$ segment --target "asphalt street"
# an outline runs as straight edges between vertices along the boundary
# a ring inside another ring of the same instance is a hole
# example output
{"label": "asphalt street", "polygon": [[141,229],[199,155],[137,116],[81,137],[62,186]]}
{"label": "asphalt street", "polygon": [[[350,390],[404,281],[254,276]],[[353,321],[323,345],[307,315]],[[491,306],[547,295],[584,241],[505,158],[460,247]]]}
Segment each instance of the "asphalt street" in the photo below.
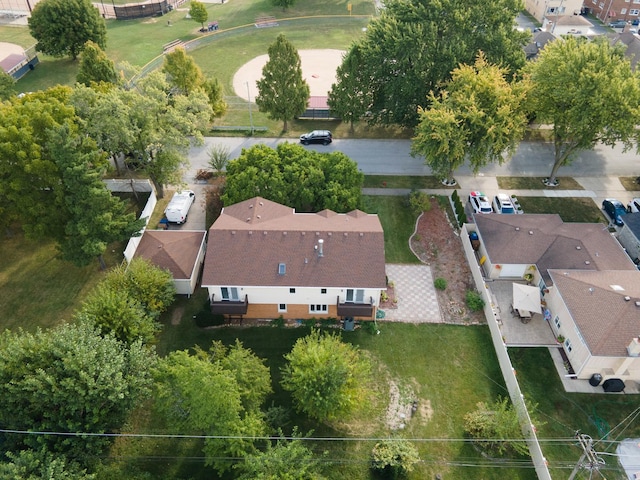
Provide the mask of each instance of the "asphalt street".
{"label": "asphalt street", "polygon": [[[315,145],[304,147],[322,152],[340,151],[356,162],[364,174],[410,175],[430,175],[431,171],[424,163],[424,158],[410,156],[411,140],[334,139],[333,143],[327,146]],[[609,176],[631,176],[640,175],[638,164],[638,154],[635,149],[625,152],[620,145],[613,148],[603,145],[597,145],[594,149],[580,152],[571,164],[560,168],[558,175],[563,176],[598,177]],[[550,173],[553,161],[553,147],[552,143],[534,142],[522,142],[514,156],[501,165],[493,164],[486,166],[477,173],[481,176],[546,176]],[[243,149],[261,143],[275,148],[281,142],[296,142],[295,139],[234,137],[206,137],[204,145],[192,148],[189,155],[191,165],[184,178],[185,183],[192,184],[197,170],[208,168],[209,158],[207,152],[212,145],[221,145],[229,149],[231,159],[237,158]],[[456,171],[457,175],[466,176],[473,175],[471,169],[466,165]]]}

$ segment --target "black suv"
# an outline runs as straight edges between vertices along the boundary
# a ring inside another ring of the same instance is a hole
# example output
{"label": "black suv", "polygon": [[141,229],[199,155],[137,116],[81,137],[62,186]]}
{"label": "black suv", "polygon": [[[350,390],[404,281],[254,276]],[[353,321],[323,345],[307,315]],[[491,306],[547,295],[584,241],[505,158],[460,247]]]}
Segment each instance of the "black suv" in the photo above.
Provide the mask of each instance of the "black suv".
{"label": "black suv", "polygon": [[329,145],[332,141],[332,135],[330,131],[326,130],[315,130],[308,133],[304,134],[300,136],[300,142],[305,145],[313,143],[320,143],[324,145]]}

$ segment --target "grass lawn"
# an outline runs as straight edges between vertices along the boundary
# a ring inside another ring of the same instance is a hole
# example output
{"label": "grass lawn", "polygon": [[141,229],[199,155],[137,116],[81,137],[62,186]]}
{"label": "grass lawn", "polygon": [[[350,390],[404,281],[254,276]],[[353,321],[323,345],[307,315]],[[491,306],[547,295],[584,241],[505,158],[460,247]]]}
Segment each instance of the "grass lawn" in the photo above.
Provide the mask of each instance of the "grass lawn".
{"label": "grass lawn", "polygon": [[[551,189],[542,183],[545,177],[502,177],[500,176],[496,178],[499,188],[511,190],[520,189],[545,190]],[[558,177],[559,186],[553,188],[564,190],[585,190],[576,180],[571,177]]]}
{"label": "grass lawn", "polygon": [[[384,424],[389,379],[397,384],[404,400],[418,400],[419,410],[415,417],[409,420],[401,436],[415,439],[440,439],[415,442],[423,461],[408,479],[432,478],[439,473],[445,478],[534,479],[536,474],[529,468],[508,467],[494,468],[494,462],[485,460],[464,440],[462,417],[480,401],[490,402],[506,394],[487,328],[483,326],[469,327],[439,325],[379,324],[381,335],[372,335],[361,329],[351,332],[341,332],[343,339],[356,345],[368,353],[377,366],[374,391],[380,393],[365,412],[329,425],[315,425],[305,417],[291,412],[291,422],[286,426],[300,425],[303,430],[314,429],[313,436],[386,438],[393,433]],[[206,349],[214,339],[231,345],[238,338],[259,356],[266,359],[272,374],[274,393],[267,403],[291,408],[291,398],[279,387],[280,373],[284,354],[288,352],[297,339],[309,333],[310,328],[231,327],[200,329],[195,326],[192,319],[194,312],[187,308],[179,325],[171,325],[167,317],[162,336],[171,341],[157,345],[159,351],[187,348],[196,343]],[[201,446],[198,442],[183,440],[154,440],[118,441],[117,450],[145,458],[131,462],[147,468],[160,478],[211,478],[210,472],[197,459],[201,454]],[[327,478],[369,479],[369,456],[375,440],[351,442],[325,442],[312,444],[316,452],[327,451]],[[147,413],[135,418],[138,430],[160,432],[152,414]],[[181,456],[186,458],[162,462],[150,461],[157,456]],[[124,445],[130,442],[136,443],[132,450]]]}
{"label": "grass lawn", "polygon": [[[533,416],[539,420],[538,432],[544,455],[548,459],[552,478],[557,479],[567,479],[582,452],[573,437],[577,430],[589,435],[596,441],[611,429],[618,427],[607,439],[616,440],[640,436],[640,424],[632,419],[631,423],[622,423],[638,406],[638,400],[635,396],[617,395],[602,395],[565,393],[552,362],[549,352],[546,348],[520,348],[508,350],[518,376],[518,380],[525,398],[538,406],[538,412]],[[615,474],[617,463],[615,456],[603,455],[607,466],[601,471],[606,472],[606,478],[627,478],[620,472]],[[596,451],[614,453],[616,444],[605,443],[596,443]],[[559,439],[554,442],[549,439]]]}
{"label": "grass lawn", "polygon": [[537,197],[519,196],[518,200],[522,207],[525,213],[558,213],[565,222],[604,223],[609,224],[600,209],[591,198],[578,197],[574,198],[558,197]]}
{"label": "grass lawn", "polygon": [[381,222],[384,230],[385,242],[385,258],[388,263],[420,263],[419,261],[411,251],[408,244],[410,236],[412,235],[415,227],[416,216],[412,213],[406,204],[407,200],[406,196],[363,196],[364,210],[368,213],[377,213],[380,217]]}
{"label": "grass lawn", "polygon": [[[17,234],[10,238],[3,238],[0,242],[2,257],[0,264],[0,301],[2,308],[2,319],[0,323],[0,330],[8,329],[15,330],[22,328],[29,331],[35,331],[37,327],[47,328],[68,321],[91,289],[102,277],[97,260],[86,267],[80,268],[57,258],[58,253],[55,243],[48,241],[32,241],[25,239],[22,234]],[[115,259],[106,255],[108,265],[116,265]]]}
{"label": "grass lawn", "polygon": [[636,180],[639,178],[634,176],[635,177],[619,177],[620,182],[627,191],[640,191],[640,185]]}
{"label": "grass lawn", "polygon": [[438,178],[431,176],[416,176],[394,175],[365,175],[363,188],[390,188],[415,189],[448,189],[453,190],[459,188],[459,185],[453,186],[444,186]]}

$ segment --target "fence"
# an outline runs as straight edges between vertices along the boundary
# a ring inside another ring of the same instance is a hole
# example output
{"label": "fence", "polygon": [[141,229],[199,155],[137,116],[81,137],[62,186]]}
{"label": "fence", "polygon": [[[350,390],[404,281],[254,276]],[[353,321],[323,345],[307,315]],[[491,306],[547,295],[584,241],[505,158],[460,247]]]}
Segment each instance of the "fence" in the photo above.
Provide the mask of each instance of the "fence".
{"label": "fence", "polygon": [[469,228],[473,228],[472,224],[465,224],[461,230],[461,238],[465,254],[470,267],[476,287],[482,296],[485,303],[484,312],[489,326],[492,339],[501,370],[512,402],[519,416],[522,431],[525,436],[537,475],[539,480],[551,480],[550,474],[546,460],[543,454],[533,425],[517,380],[515,371],[511,363],[499,326],[499,314],[495,302],[478,263],[469,238]]}
{"label": "fence", "polygon": [[154,187],[149,180],[106,179],[104,182],[108,189],[113,192],[150,192],[149,198],[139,217],[146,218],[146,222],[145,226],[141,231],[139,236],[130,238],[124,251],[124,256],[128,263],[130,262],[141,240],[141,237],[144,232],[155,207],[157,203],[157,199]]}
{"label": "fence", "polygon": [[124,5],[116,5],[110,1],[101,0],[100,2],[93,2],[94,7],[96,7],[104,18],[124,20],[154,16],[159,15],[163,15],[183,4],[187,0],[171,0],[149,1],[137,3],[131,3]]}

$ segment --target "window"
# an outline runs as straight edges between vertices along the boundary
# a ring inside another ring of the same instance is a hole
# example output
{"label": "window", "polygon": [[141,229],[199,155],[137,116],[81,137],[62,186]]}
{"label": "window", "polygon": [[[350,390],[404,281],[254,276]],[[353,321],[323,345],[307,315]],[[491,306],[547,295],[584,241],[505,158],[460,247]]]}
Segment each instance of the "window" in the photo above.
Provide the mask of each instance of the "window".
{"label": "window", "polygon": [[284,263],[279,263],[278,268],[278,274],[281,275],[285,275],[286,271],[286,264]]}
{"label": "window", "polygon": [[640,10],[636,9],[630,9],[629,12],[629,14],[634,16],[638,16],[638,15],[640,12]]}
{"label": "window", "polygon": [[221,294],[222,300],[229,301],[238,301],[239,299],[238,288],[236,287],[221,287]]}
{"label": "window", "polygon": [[563,14],[565,11],[565,7],[563,6],[559,7],[549,7],[547,11],[547,13],[552,14]]}
{"label": "window", "polygon": [[290,287],[289,292],[293,294],[296,293],[296,289],[295,288],[291,288]]}
{"label": "window", "polygon": [[565,349],[568,351],[566,352],[570,352],[572,351],[572,347],[571,342],[569,339],[566,339],[564,343]]}
{"label": "window", "polygon": [[621,15],[625,15],[627,11],[627,10],[628,9],[624,8],[622,9],[621,10]]}
{"label": "window", "polygon": [[321,288],[321,294],[325,294],[327,293],[327,289],[325,288]]}
{"label": "window", "polygon": [[554,323],[557,329],[560,329],[561,325],[560,321],[558,316],[557,315],[554,319]]}
{"label": "window", "polygon": [[633,3],[636,4],[640,3],[640,0],[633,0]]}
{"label": "window", "polygon": [[328,307],[327,305],[313,304],[309,306],[309,312],[312,313],[327,313],[328,311]]}
{"label": "window", "polygon": [[364,289],[347,289],[346,292],[346,302],[349,303],[363,303],[364,299]]}
{"label": "window", "polygon": [[278,312],[287,312],[287,305],[285,304],[278,304]]}

